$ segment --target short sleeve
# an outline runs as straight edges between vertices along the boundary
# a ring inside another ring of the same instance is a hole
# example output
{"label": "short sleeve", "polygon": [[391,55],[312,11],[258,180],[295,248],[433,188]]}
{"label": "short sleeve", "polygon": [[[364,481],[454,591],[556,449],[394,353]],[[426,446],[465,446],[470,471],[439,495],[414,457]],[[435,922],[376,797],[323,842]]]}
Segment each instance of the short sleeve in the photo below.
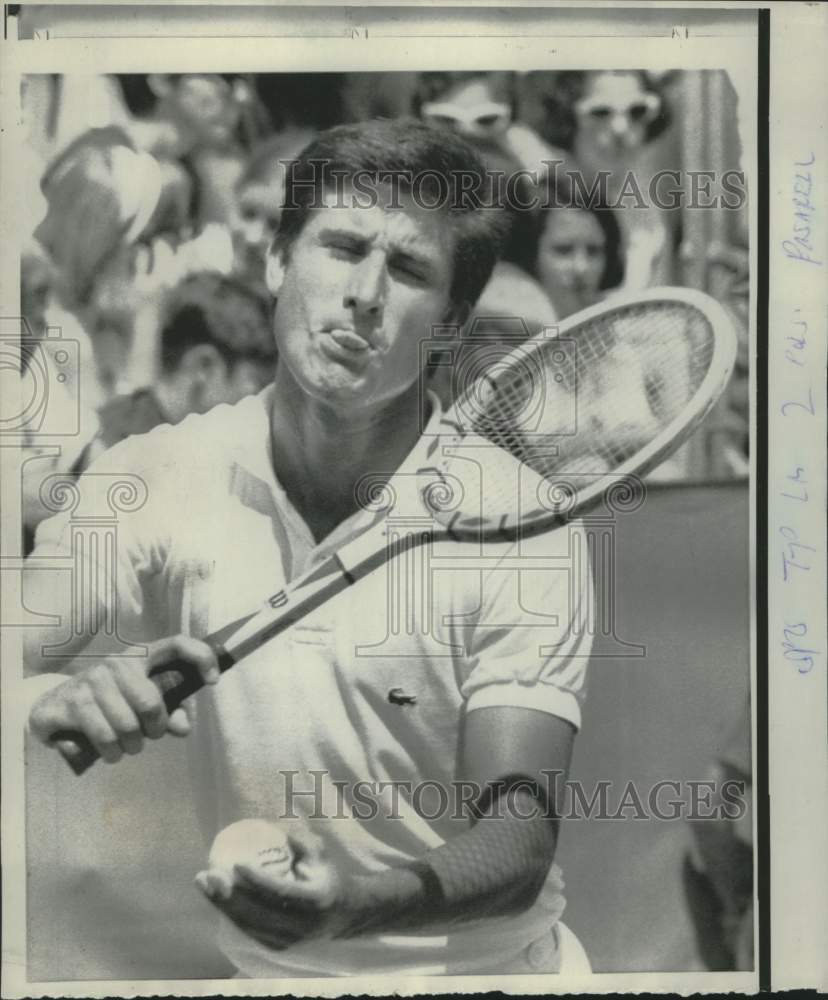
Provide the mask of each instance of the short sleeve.
{"label": "short sleeve", "polygon": [[593,641],[588,619],[592,583],[583,528],[578,522],[521,545],[521,558],[516,559],[514,550],[503,562],[507,568],[492,571],[483,583],[481,607],[467,644],[471,668],[461,689],[468,711],[486,707],[522,707],[546,712],[561,717],[580,729],[581,708],[586,692],[586,671]]}

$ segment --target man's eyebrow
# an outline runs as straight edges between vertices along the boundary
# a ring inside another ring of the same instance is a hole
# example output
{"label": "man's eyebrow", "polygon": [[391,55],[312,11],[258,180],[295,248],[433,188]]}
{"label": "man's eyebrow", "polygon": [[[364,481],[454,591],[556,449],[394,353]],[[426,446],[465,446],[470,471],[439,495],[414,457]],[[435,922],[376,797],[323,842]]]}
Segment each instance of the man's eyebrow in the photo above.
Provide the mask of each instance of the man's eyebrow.
{"label": "man's eyebrow", "polygon": [[405,234],[400,238],[399,242],[395,243],[392,249],[394,255],[407,261],[430,270],[434,270],[436,263],[437,247],[428,239],[423,239],[421,235],[415,234]]}
{"label": "man's eyebrow", "polygon": [[[336,238],[347,238],[362,243],[370,243],[372,236],[364,233],[357,228],[346,223],[338,225],[328,226],[319,231],[319,239],[324,241]],[[434,262],[430,256],[419,251],[407,241],[393,246],[391,252],[396,257],[426,269],[433,270]]]}
{"label": "man's eyebrow", "polygon": [[433,270],[434,266],[434,262],[432,258],[408,247],[404,246],[394,247],[393,255],[406,261],[428,270]]}
{"label": "man's eyebrow", "polygon": [[368,241],[369,237],[354,227],[346,224],[336,226],[329,226],[319,231],[319,238],[323,240],[339,237],[346,237],[364,242]]}

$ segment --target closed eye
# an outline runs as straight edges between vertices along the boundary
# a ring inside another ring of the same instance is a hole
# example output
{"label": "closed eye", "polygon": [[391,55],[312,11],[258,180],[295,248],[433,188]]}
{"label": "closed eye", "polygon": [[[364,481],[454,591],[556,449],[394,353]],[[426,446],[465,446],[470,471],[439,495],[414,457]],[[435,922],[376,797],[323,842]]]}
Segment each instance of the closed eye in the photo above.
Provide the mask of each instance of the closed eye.
{"label": "closed eye", "polygon": [[363,246],[354,240],[342,238],[335,238],[327,242],[328,249],[332,252],[334,256],[344,259],[355,259],[363,254]]}
{"label": "closed eye", "polygon": [[406,280],[421,284],[427,282],[427,275],[421,265],[415,262],[405,258],[392,260],[390,268]]}

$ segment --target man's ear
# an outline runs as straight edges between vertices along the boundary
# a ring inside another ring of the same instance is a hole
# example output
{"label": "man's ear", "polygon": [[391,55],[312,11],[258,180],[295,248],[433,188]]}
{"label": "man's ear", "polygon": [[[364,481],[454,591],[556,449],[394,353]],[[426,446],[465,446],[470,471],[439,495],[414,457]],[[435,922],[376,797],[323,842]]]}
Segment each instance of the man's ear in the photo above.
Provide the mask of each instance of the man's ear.
{"label": "man's ear", "polygon": [[268,290],[274,297],[278,297],[285,275],[285,256],[283,252],[272,246],[267,253],[266,258],[265,277]]}

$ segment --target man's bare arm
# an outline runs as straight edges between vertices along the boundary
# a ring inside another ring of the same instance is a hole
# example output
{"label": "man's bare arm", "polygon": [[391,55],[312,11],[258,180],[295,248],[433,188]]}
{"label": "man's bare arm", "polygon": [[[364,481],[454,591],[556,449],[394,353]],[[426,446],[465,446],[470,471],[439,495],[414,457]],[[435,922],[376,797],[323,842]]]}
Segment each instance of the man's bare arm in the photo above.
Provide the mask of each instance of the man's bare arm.
{"label": "man's bare arm", "polygon": [[[460,759],[460,777],[490,791],[472,828],[430,852],[409,869],[394,869],[363,879],[358,891],[365,892],[367,917],[374,929],[401,929],[452,923],[473,917],[502,915],[527,909],[535,900],[553,861],[558,832],[558,805],[532,793],[532,781],[542,793],[549,786],[543,771],[555,771],[566,777],[576,730],[567,721],[544,712],[520,708],[481,708],[470,713],[466,720]],[[369,916],[372,909],[379,911],[375,917]],[[564,787],[561,780],[554,787]]]}
{"label": "man's bare arm", "polygon": [[473,826],[409,866],[388,869],[371,876],[343,877],[313,853],[313,847],[296,843],[309,878],[288,882],[265,880],[240,866],[237,881],[229,898],[219,898],[200,882],[216,906],[253,938],[277,950],[313,937],[352,937],[358,934],[441,928],[467,919],[516,913],[533,905],[553,861],[557,837],[557,803],[547,803],[526,788],[534,782],[543,790],[546,786],[544,770],[555,770],[563,779],[568,771],[575,731],[569,722],[547,713],[528,709],[503,707],[474,710],[465,721],[457,778],[486,787],[508,777],[498,808],[483,811]]}

